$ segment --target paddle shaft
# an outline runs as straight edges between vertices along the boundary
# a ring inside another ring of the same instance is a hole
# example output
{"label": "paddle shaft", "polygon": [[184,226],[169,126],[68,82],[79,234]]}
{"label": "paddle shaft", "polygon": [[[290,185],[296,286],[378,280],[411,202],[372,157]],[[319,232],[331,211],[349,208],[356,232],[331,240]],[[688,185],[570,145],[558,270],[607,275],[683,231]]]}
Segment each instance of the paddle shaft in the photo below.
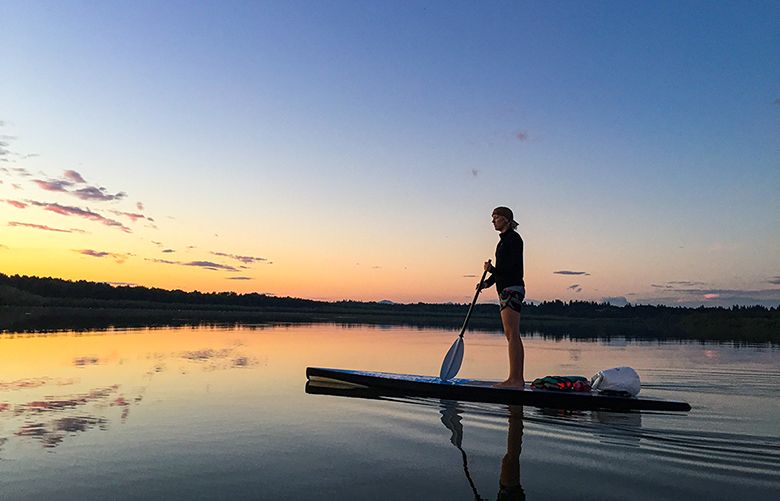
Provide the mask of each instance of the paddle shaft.
{"label": "paddle shaft", "polygon": [[[482,288],[478,288],[472,301],[460,332],[459,337],[463,338],[466,329],[472,313],[472,312]],[[487,269],[483,273],[479,283],[481,285],[484,281],[487,274]],[[488,263],[492,262],[488,259]]]}

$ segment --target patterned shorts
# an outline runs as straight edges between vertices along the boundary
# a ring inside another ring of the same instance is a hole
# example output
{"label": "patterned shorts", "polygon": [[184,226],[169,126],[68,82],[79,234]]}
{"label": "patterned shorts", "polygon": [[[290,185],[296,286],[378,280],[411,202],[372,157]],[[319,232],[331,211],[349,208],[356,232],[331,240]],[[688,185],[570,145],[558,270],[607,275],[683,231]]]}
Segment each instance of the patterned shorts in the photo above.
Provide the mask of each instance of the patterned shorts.
{"label": "patterned shorts", "polygon": [[500,311],[507,307],[508,307],[517,312],[521,312],[522,304],[525,297],[525,288],[522,286],[511,286],[503,289],[499,294],[500,306]]}

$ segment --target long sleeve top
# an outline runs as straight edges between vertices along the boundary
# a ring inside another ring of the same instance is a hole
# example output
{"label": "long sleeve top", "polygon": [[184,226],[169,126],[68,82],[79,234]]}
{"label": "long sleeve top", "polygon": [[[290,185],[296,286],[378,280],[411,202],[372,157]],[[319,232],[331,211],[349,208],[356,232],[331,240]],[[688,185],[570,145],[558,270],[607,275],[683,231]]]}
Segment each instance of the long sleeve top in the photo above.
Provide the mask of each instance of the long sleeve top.
{"label": "long sleeve top", "polygon": [[523,246],[524,246],[521,236],[515,230],[510,230],[500,234],[500,239],[497,245],[495,256],[496,257],[495,264],[490,276],[486,280],[486,286],[491,286],[495,283],[498,293],[508,286],[524,286]]}

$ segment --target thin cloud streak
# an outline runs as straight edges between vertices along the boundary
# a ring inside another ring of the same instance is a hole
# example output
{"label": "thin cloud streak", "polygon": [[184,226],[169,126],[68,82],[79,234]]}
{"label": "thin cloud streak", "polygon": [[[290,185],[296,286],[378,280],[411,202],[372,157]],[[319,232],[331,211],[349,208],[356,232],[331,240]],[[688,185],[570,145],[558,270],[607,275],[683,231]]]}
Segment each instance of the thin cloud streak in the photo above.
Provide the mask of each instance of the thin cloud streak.
{"label": "thin cloud streak", "polygon": [[73,228],[69,229],[64,229],[54,228],[44,225],[29,223],[18,222],[14,221],[10,221],[7,225],[11,227],[23,227],[54,232],[71,233],[85,233],[84,230],[77,229]]}
{"label": "thin cloud streak", "polygon": [[176,265],[180,265],[181,263],[180,262],[161,259],[155,258],[145,258],[146,261],[163,264]]}
{"label": "thin cloud streak", "polygon": [[129,218],[133,223],[140,219],[147,219],[151,220],[142,214],[126,212],[114,210],[109,211],[113,214]]}
{"label": "thin cloud streak", "polygon": [[105,217],[88,209],[83,209],[71,206],[66,206],[56,203],[48,203],[26,200],[27,203],[64,216],[74,216],[79,217],[103,224],[104,225],[117,228],[127,233],[132,233],[132,230],[119,222]]}
{"label": "thin cloud streak", "polygon": [[193,262],[180,263],[185,266],[201,267],[202,268],[217,271],[221,270],[228,271],[240,271],[236,268],[228,265],[225,265],[208,261],[191,261]]}
{"label": "thin cloud streak", "polygon": [[560,271],[554,271],[553,274],[568,275],[573,275],[590,276],[590,273],[582,271],[558,270]]}
{"label": "thin cloud streak", "polygon": [[176,261],[154,258],[145,258],[146,261],[164,264],[184,266],[194,267],[206,269],[214,271],[221,271],[238,272],[240,270],[232,266],[222,264],[209,261],[194,261],[186,262]]}
{"label": "thin cloud streak", "polygon": [[20,209],[24,209],[28,207],[28,204],[25,203],[20,201],[5,199],[7,200],[2,200],[7,203],[9,203],[8,204]]}
{"label": "thin cloud streak", "polygon": [[227,257],[238,261],[245,264],[250,264],[256,262],[263,262],[268,260],[266,258],[249,256],[245,256],[226,253],[222,252],[218,252],[212,251],[211,254],[216,256],[223,257]]}
{"label": "thin cloud streak", "polygon": [[80,254],[92,257],[99,258],[109,257],[115,260],[119,264],[124,263],[127,259],[129,255],[123,254],[115,253],[104,251],[99,251],[91,249],[80,249],[73,251]]}
{"label": "thin cloud streak", "polygon": [[73,183],[69,181],[63,180],[55,180],[47,181],[36,179],[32,181],[41,189],[46,191],[61,192],[68,192],[67,188],[69,188]]}

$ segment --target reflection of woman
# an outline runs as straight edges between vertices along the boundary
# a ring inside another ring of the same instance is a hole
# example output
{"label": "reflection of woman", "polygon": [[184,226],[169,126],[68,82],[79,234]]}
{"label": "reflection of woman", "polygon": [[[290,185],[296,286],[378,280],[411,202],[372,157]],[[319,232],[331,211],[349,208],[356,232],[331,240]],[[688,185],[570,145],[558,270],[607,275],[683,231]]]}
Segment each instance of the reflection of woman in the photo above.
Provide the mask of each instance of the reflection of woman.
{"label": "reflection of woman", "polygon": [[498,498],[499,501],[510,500],[518,501],[525,500],[525,494],[521,485],[519,460],[522,449],[523,427],[523,406],[510,406],[509,425],[507,443],[507,451],[502,459]]}
{"label": "reflection of woman", "polygon": [[[523,424],[523,406],[509,406],[510,415],[507,442],[507,451],[502,459],[499,483],[499,490],[497,500],[502,501],[520,501],[525,500],[525,494],[520,481],[520,468],[519,459],[522,448]],[[456,401],[441,400],[442,406],[440,410],[442,423],[452,432],[451,443],[461,452],[464,472],[476,500],[484,499],[479,494],[469,471],[467,454],[462,447],[463,433],[463,426],[461,422],[463,410]]]}

